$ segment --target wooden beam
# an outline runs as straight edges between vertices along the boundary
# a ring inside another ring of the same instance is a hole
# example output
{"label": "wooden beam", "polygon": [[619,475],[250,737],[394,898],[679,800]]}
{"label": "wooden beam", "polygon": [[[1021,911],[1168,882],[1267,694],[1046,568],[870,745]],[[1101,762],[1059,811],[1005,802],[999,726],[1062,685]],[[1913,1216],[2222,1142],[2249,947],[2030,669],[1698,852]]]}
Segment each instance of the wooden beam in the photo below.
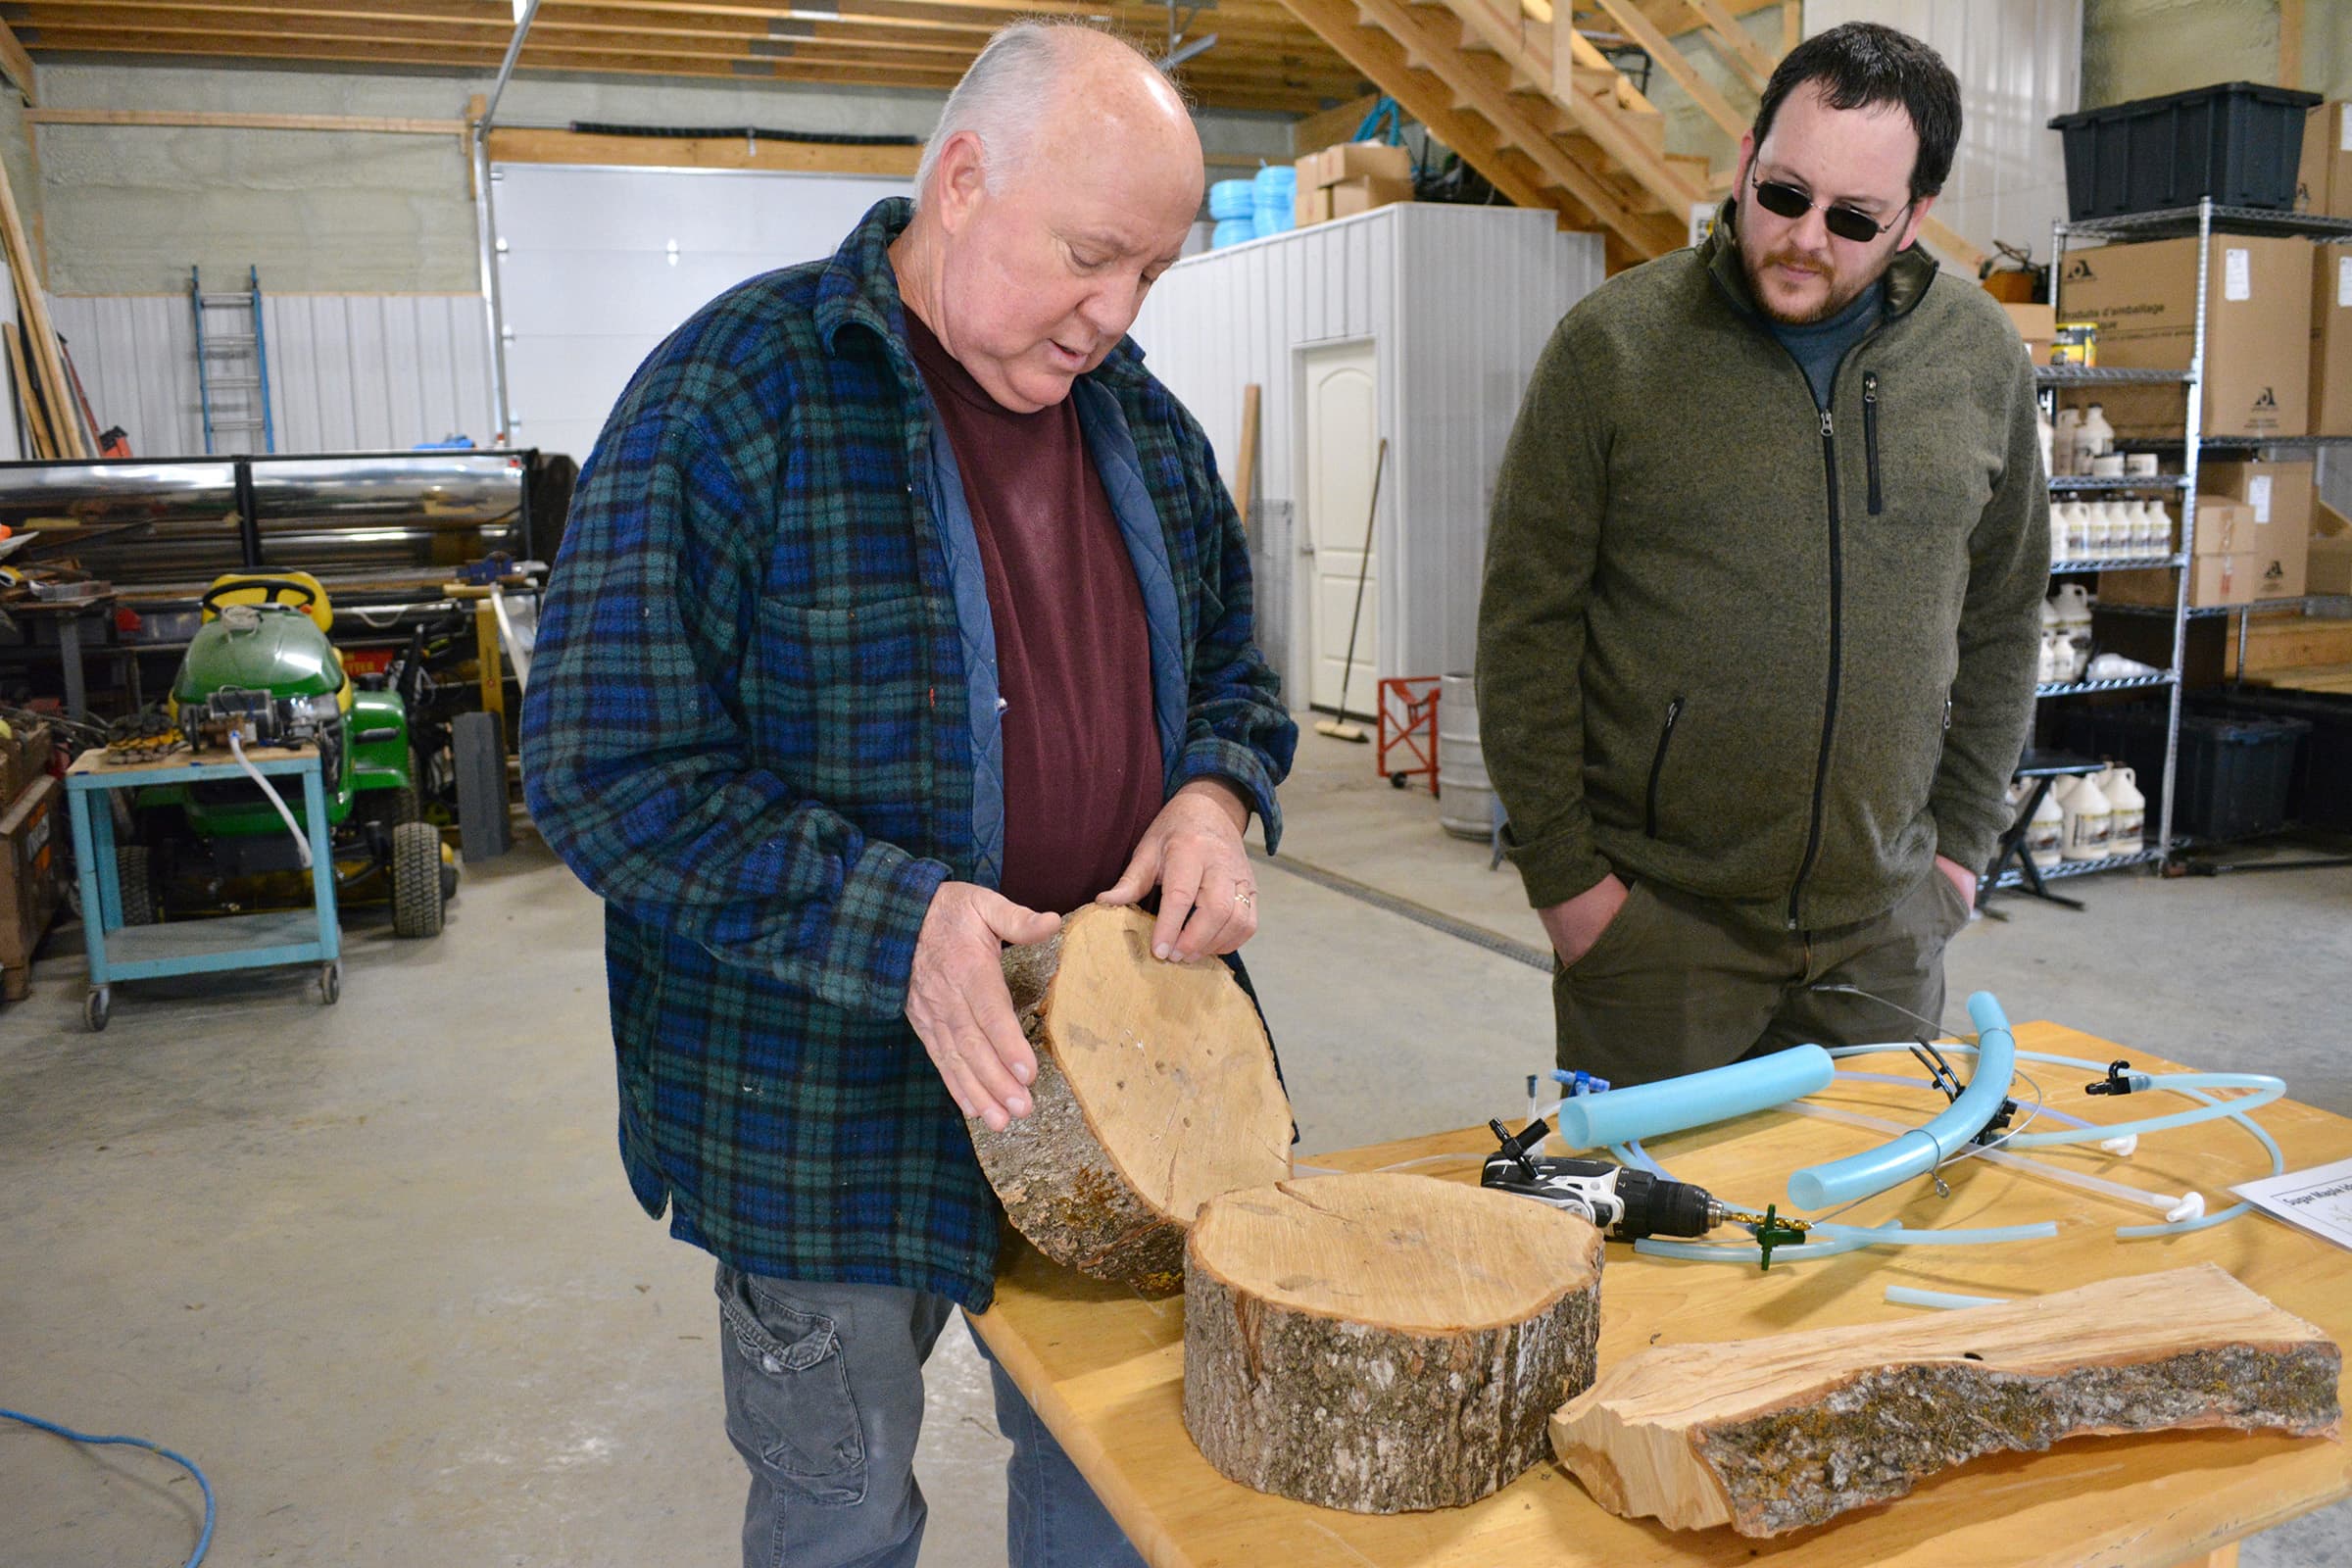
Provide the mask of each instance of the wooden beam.
{"label": "wooden beam", "polygon": [[[268,0],[20,0],[16,13],[28,25],[87,28],[110,26],[278,31],[293,35],[351,35],[380,28],[462,41],[503,43],[513,29],[501,12],[485,13],[469,0],[412,0],[396,8],[381,0],[298,0],[280,5]],[[546,4],[532,36],[613,34],[769,42],[808,38],[875,38],[919,31],[978,48],[1002,21],[1024,14],[1011,8],[1000,14],[900,4],[873,16],[853,8],[803,14],[781,5],[753,15],[754,8],[562,10]],[[1316,47],[1316,40],[1285,13],[1229,16],[1220,8],[1217,30],[1223,38],[1251,40],[1275,52]]]}
{"label": "wooden beam", "polygon": [[[1504,58],[1468,54],[1447,46],[1431,22],[1401,0],[1354,0],[1358,14],[1378,24],[1409,51],[1419,51],[1430,63],[1430,70],[1450,91],[1467,96],[1484,119],[1498,126],[1523,124],[1526,116],[1510,99],[1510,66]],[[1661,226],[1618,198],[1594,172],[1572,159],[1542,129],[1528,125],[1510,136],[1521,153],[1594,218],[1651,256],[1680,244],[1685,224],[1674,224],[1670,243],[1661,243]],[[1427,7],[1433,16],[1451,17],[1449,11]]]}
{"label": "wooden beam", "polygon": [[2300,89],[2303,73],[2303,46],[2305,26],[2305,0],[2279,0],[2279,51],[2278,83],[2288,89]]}
{"label": "wooden beam", "polygon": [[1384,95],[1377,91],[1302,119],[1292,126],[1292,150],[1295,157],[1302,157],[1348,140]]}
{"label": "wooden beam", "polygon": [[1781,7],[1782,21],[1782,57],[1794,50],[1802,40],[1802,11],[1801,0],[1785,0]]}
{"label": "wooden beam", "polygon": [[1762,93],[1777,62],[1759,46],[1744,26],[1725,9],[1720,0],[1686,0],[1691,10],[1698,16],[1717,45],[1719,54],[1729,68],[1744,81],[1751,91]]}
{"label": "wooden beam", "polygon": [[517,163],[836,173],[885,177],[911,177],[921,155],[921,147],[828,144],[736,137],[666,137],[586,134],[564,130],[493,127],[488,140],[491,163]]}
{"label": "wooden beam", "polygon": [[1652,59],[1735,142],[1748,130],[1751,122],[1738,114],[1672,40],[1659,30],[1632,0],[1596,0],[1603,10],[1632,37],[1649,53]]}
{"label": "wooden beam", "polygon": [[322,115],[287,115],[230,112],[38,109],[27,112],[24,119],[36,125],[200,127],[463,136],[467,130],[464,120],[402,119]]}
{"label": "wooden beam", "polygon": [[28,106],[37,104],[35,68],[23,46],[5,21],[0,21],[0,71]]}
{"label": "wooden beam", "polygon": [[[1285,0],[1295,14],[1348,63],[1397,100],[1401,108],[1472,166],[1515,205],[1538,210],[1557,210],[1559,206],[1526,171],[1500,155],[1494,126],[1475,114],[1454,109],[1449,89],[1427,73],[1415,74],[1406,64],[1404,46],[1381,29],[1359,25],[1352,0]],[[1588,215],[1579,215],[1587,225],[1592,221]]]}
{"label": "wooden beam", "polygon": [[1941,221],[1931,216],[1922,224],[1919,241],[1944,261],[1963,269],[1974,278],[1985,260],[1985,252],[1972,244]]}

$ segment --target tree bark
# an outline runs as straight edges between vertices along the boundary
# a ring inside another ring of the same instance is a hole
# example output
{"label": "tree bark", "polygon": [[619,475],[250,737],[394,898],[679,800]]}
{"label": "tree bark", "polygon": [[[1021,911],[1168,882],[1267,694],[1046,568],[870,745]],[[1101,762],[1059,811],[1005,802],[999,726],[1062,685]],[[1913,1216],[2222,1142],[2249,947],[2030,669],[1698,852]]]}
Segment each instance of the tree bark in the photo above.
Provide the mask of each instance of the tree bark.
{"label": "tree bark", "polygon": [[966,1120],[980,1163],[1015,1228],[1048,1257],[1092,1276],[1160,1297],[1182,1289],[1184,1236],[1202,1200],[1218,1193],[1287,1177],[1292,1124],[1268,1039],[1250,1001],[1223,963],[1176,964],[1150,956],[1151,916],[1135,908],[1090,906],[1073,913],[1047,943],[1005,950],[1004,969],[1022,1030],[1037,1056],[1031,1114],[995,1133],[976,1117]]}
{"label": "tree bark", "polygon": [[2278,1308],[2213,1265],[2206,1264],[1922,1319],[1800,1332],[1743,1342],[1648,1348],[1620,1364],[1552,1419],[1557,1455],[1605,1508],[1690,1530],[1729,1523],[1743,1536],[1766,1537],[1819,1524],[1846,1510],[1898,1498],[1923,1479],[1991,1450],[2040,1451],[2065,1437],[2204,1427],[2278,1428],[2298,1435],[2336,1435],[2341,1350],[2317,1328]]}
{"label": "tree bark", "polygon": [[1602,1245],[1594,1227],[1546,1205],[1467,1185],[1402,1173],[1302,1179],[1227,1195],[1203,1206],[1186,1255],[1185,1421],[1194,1441],[1221,1474],[1260,1491],[1352,1512],[1385,1513],[1468,1504],[1507,1484],[1544,1456],[1545,1417],[1558,1398],[1588,1387],[1594,1376]]}

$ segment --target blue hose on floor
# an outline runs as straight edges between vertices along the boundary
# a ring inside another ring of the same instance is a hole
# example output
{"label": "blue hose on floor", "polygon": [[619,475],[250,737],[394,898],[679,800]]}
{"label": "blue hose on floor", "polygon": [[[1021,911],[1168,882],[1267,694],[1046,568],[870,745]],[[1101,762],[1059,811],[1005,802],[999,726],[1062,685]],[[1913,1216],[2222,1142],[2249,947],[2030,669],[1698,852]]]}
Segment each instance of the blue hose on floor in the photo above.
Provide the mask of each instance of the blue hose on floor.
{"label": "blue hose on floor", "polygon": [[11,1420],[81,1445],[90,1446],[128,1446],[154,1452],[175,1462],[195,1478],[201,1490],[204,1503],[204,1519],[201,1533],[193,1553],[182,1568],[199,1568],[209,1548],[216,1522],[216,1500],[212,1487],[200,1468],[182,1454],[144,1439],[127,1436],[95,1436],[81,1433],[12,1409],[0,1408],[0,1419]]}

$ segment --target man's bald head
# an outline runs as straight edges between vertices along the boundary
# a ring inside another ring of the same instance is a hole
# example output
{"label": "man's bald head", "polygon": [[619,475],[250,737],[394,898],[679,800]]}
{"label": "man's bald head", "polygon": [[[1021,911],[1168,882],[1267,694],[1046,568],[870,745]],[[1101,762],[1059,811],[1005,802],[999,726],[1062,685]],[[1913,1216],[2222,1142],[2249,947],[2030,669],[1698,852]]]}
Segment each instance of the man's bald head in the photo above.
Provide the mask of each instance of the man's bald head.
{"label": "man's bald head", "polygon": [[1198,173],[1201,150],[1181,94],[1152,61],[1122,39],[1086,24],[1039,21],[1010,24],[994,34],[951,95],[915,172],[915,199],[918,210],[929,203],[942,152],[959,132],[978,138],[987,184],[995,191],[1018,173],[1091,152],[1113,152],[1138,172],[1172,163]]}

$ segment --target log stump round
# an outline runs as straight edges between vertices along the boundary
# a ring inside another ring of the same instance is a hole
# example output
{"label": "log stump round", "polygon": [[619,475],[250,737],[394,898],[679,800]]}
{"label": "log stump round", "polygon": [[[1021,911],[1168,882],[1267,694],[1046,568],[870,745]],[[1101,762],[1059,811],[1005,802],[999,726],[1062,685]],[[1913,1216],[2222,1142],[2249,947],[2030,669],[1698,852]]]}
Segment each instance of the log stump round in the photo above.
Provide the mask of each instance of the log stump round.
{"label": "log stump round", "polygon": [[1032,1114],[996,1133],[975,1117],[966,1120],[980,1163],[1016,1230],[1048,1257],[1092,1276],[1161,1297],[1182,1289],[1184,1236],[1204,1200],[1236,1188],[1257,1186],[1289,1175],[1292,1121],[1267,1036],[1250,998],[1220,961],[1175,964],[1151,956],[1152,916],[1131,907],[1089,906],[1068,916],[1054,939],[1004,952],[1004,972],[1022,1028],[1037,1056]]}
{"label": "log stump round", "polygon": [[1190,1235],[1186,1257],[1185,1420],[1197,1446],[1221,1474],[1260,1491],[1352,1512],[1385,1513],[1468,1504],[1507,1484],[1547,1454],[1548,1414],[1594,1380],[1603,1241],[1592,1225],[1534,1200],[1421,1175],[1372,1173],[1294,1180],[1226,1195],[1205,1204]]}

